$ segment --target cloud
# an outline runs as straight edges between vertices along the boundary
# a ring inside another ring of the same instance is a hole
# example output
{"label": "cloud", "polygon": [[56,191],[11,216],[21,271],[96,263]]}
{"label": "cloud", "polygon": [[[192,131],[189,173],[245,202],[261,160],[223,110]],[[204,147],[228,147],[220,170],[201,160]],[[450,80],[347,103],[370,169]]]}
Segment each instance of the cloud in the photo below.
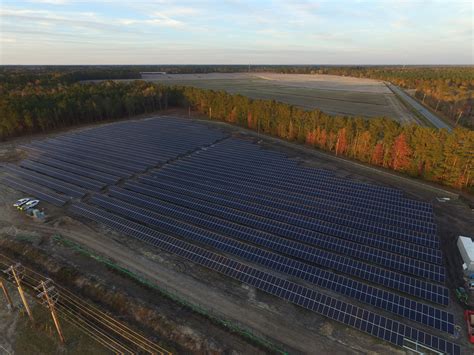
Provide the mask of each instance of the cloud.
{"label": "cloud", "polygon": [[[89,55],[92,62],[122,61],[149,62],[164,60],[173,63],[173,53],[176,61],[199,62],[222,60],[249,62],[246,57],[255,55],[267,62],[290,61],[298,62],[309,61],[321,62],[333,58],[337,62],[353,59],[359,63],[386,60],[392,63],[410,58],[419,58],[419,62],[452,57],[453,63],[466,57],[466,42],[472,38],[472,8],[469,0],[462,5],[457,3],[391,0],[344,0],[338,1],[270,0],[262,1],[240,0],[140,0],[134,1],[114,0],[4,0],[0,10],[0,28],[2,32],[2,51],[19,60],[32,60],[40,54],[46,62],[50,48],[62,56],[49,59],[75,61],[73,53],[84,59]],[[97,57],[98,50],[104,58]],[[420,44],[427,46],[420,51]]]}
{"label": "cloud", "polygon": [[5,43],[14,43],[18,41],[14,38],[1,36],[0,38],[0,42]]}
{"label": "cloud", "polygon": [[21,23],[26,24],[30,27],[41,26],[48,26],[50,27],[57,26],[59,32],[80,28],[87,31],[92,30],[107,31],[119,31],[123,29],[117,21],[104,18],[93,12],[55,12],[47,10],[35,10],[27,9],[7,8],[0,8],[0,17],[5,25],[6,23],[14,24]]}
{"label": "cloud", "polygon": [[175,28],[182,27],[186,24],[185,23],[179,20],[177,20],[165,14],[165,12],[154,12],[151,17],[151,19],[143,21],[145,23],[149,24]]}
{"label": "cloud", "polygon": [[31,3],[43,4],[60,5],[64,5],[70,3],[70,0],[29,0],[26,2]]}

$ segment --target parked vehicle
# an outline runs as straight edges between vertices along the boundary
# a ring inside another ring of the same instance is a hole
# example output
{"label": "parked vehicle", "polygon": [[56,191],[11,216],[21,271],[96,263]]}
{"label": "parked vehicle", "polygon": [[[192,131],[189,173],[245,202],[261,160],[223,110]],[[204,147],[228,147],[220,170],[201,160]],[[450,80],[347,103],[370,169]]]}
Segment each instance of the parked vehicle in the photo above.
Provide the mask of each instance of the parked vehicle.
{"label": "parked vehicle", "polygon": [[40,201],[38,200],[31,200],[21,206],[20,209],[20,210],[25,211],[38,205]]}
{"label": "parked vehicle", "polygon": [[464,313],[464,316],[467,324],[468,336],[468,340],[472,343],[474,343],[474,311],[468,310],[467,309]]}
{"label": "parked vehicle", "polygon": [[29,197],[25,198],[20,199],[13,204],[13,207],[19,208],[31,200],[33,199]]}

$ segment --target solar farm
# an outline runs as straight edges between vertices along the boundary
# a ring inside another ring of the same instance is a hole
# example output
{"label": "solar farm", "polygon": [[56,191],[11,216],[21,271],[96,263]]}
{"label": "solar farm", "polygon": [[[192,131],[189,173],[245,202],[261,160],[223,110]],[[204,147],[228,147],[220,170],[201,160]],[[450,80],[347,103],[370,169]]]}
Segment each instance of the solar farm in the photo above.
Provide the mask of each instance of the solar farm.
{"label": "solar farm", "polygon": [[408,198],[401,190],[339,177],[329,170],[306,167],[277,150],[263,149],[256,139],[230,134],[197,121],[167,116],[122,122],[71,132],[23,145],[29,156],[17,164],[8,164],[0,183],[64,209],[69,215],[103,225],[154,249],[172,254],[265,293],[399,347],[434,353],[461,354],[461,348],[455,341],[459,321],[449,309],[450,295],[445,283],[447,277],[431,204]]}

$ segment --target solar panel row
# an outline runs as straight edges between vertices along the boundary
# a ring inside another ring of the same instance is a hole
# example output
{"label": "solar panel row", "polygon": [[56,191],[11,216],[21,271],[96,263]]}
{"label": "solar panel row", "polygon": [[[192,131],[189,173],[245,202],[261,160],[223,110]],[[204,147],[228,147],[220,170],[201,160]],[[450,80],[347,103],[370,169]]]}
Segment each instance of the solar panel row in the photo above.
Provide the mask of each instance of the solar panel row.
{"label": "solar panel row", "polygon": [[115,165],[119,165],[120,168],[124,168],[135,172],[138,171],[143,171],[150,167],[150,164],[141,163],[137,162],[137,159],[127,157],[98,150],[99,149],[76,148],[69,145],[64,146],[53,144],[49,142],[33,143],[32,145],[41,149],[48,151],[58,152],[62,152],[65,154],[73,153],[80,156],[84,157],[93,156],[101,161],[114,161]]}
{"label": "solar panel row", "polygon": [[[219,179],[214,176],[211,184],[223,184],[228,185],[230,189],[247,189],[247,191],[260,195],[271,196],[286,201],[290,203],[313,207],[321,205],[325,207],[329,206],[331,210],[344,210],[349,211],[352,209],[353,213],[367,219],[371,216],[376,221],[393,221],[396,226],[402,219],[411,224],[416,221],[416,217],[406,211],[391,212],[373,205],[368,202],[363,204],[348,200],[342,200],[338,201],[327,196],[323,196],[323,198],[315,198],[301,194],[292,192],[292,193],[264,186],[253,184],[242,183],[230,181],[226,179]],[[194,177],[190,175],[187,175],[188,180]]]}
{"label": "solar panel row", "polygon": [[30,160],[39,163],[55,168],[56,168],[88,178],[96,180],[106,184],[115,184],[122,177],[108,174],[91,169],[64,162],[60,160],[55,159],[46,157],[30,157]]}
{"label": "solar panel row", "polygon": [[[200,155],[196,154],[196,158],[200,158],[204,162],[210,163],[228,160],[230,155],[233,158],[231,162],[234,166],[249,166],[258,172],[258,163],[265,158],[265,153],[273,151],[263,150],[258,144],[249,144],[249,142],[243,142],[236,146],[230,143],[236,140],[226,140],[207,149],[205,154]],[[369,184],[360,182],[350,181],[337,177],[328,170],[298,165],[294,173],[295,178],[300,179],[310,186],[312,178],[317,174],[325,175],[329,178],[332,177],[331,181],[335,181],[342,186],[348,186],[362,190],[384,193],[388,195],[399,196],[403,196],[401,190],[384,186]],[[291,177],[292,173],[283,169],[279,171],[284,177]],[[285,159],[290,162],[283,154],[277,153],[280,160]],[[253,157],[254,159],[252,164],[247,164]],[[243,147],[252,147],[247,149]]]}
{"label": "solar panel row", "polygon": [[[375,248],[349,241],[351,237],[359,234],[368,238],[376,238],[376,235],[372,235],[345,227],[327,223],[318,227],[310,228],[286,215],[271,212],[265,213],[265,207],[255,207],[243,202],[234,202],[206,192],[198,192],[194,191],[188,195],[214,203],[216,207],[221,204],[223,210],[236,215],[252,218],[248,213],[252,213],[259,219],[261,223],[272,224],[282,229],[274,232],[279,235],[337,252],[379,264],[385,267],[438,281],[444,277],[444,267],[427,263]],[[190,188],[189,184],[173,185],[139,177],[139,181],[154,186],[180,192]],[[335,238],[330,235],[341,237],[346,239]],[[235,211],[230,210],[226,207],[235,209]]]}
{"label": "solar panel row", "polygon": [[[387,194],[385,191],[372,190],[365,187],[356,186],[342,183],[340,178],[338,178],[319,173],[315,173],[308,177],[299,177],[298,174],[289,175],[285,175],[278,172],[278,175],[269,175],[267,171],[253,170],[251,165],[249,166],[242,165],[236,166],[232,157],[232,164],[226,163],[231,157],[221,160],[215,159],[212,154],[194,154],[190,157],[181,160],[181,165],[198,168],[200,170],[212,170],[231,177],[239,176],[239,180],[246,181],[258,181],[270,184],[274,184],[279,187],[288,188],[301,187],[305,193],[316,195],[320,189],[326,189],[337,192],[344,192],[352,196],[360,196],[385,203],[395,201],[400,201],[406,203],[411,207],[415,201],[407,200],[398,194],[394,195]],[[424,203],[419,205],[425,207]]]}
{"label": "solar panel row", "polygon": [[[254,169],[263,170],[260,166],[265,159],[261,159],[252,164],[241,165],[236,163],[238,152],[230,152],[222,161],[215,158],[216,153],[212,153],[210,149],[205,151],[199,151],[193,154],[193,156],[183,160],[190,161],[196,160],[201,163],[202,161],[222,167],[222,169],[229,169],[233,168],[239,171],[240,169],[240,175],[250,169]],[[278,174],[271,174],[273,171],[271,167],[265,167],[263,173],[270,177],[274,177],[278,176],[278,181],[282,172],[278,170]],[[320,181],[325,179],[314,174],[309,176],[308,181],[313,181],[315,185],[320,183]],[[295,178],[298,178],[298,170],[285,168],[283,171],[288,174],[290,179],[292,174],[294,173]],[[340,179],[334,178],[335,185],[340,186]],[[432,215],[428,214],[425,217],[430,218],[431,226],[435,226],[432,222]],[[213,148],[217,147],[221,148],[225,143],[225,141],[214,146]],[[369,198],[372,194],[367,191],[366,197]],[[410,218],[410,214],[406,216]],[[360,188],[356,187],[354,188],[358,189]]]}
{"label": "solar panel row", "polygon": [[[437,294],[437,303],[444,302],[448,297],[448,291],[445,287],[431,283],[405,275],[381,268],[333,253],[318,249],[313,249],[314,255],[314,261],[319,265],[341,272],[387,287],[421,298],[425,299],[433,294]],[[251,227],[273,233],[274,229],[270,223],[266,229],[266,224],[260,225],[252,219],[248,223],[242,218],[233,218],[233,214],[225,213],[221,207],[213,207],[208,203],[204,203],[191,197],[185,196],[165,190],[161,190],[155,187],[132,182],[125,182],[125,188],[151,197],[155,197],[185,207],[203,212],[223,219],[232,221],[239,224],[247,225]]]}
{"label": "solar panel row", "polygon": [[[141,164],[142,167],[154,166],[161,162],[165,162],[176,155],[176,150],[172,154],[162,151],[162,149],[151,154],[149,149],[147,154],[142,151],[138,151],[133,148],[128,148],[125,144],[125,142],[119,145],[94,141],[95,142],[88,142],[87,140],[83,139],[65,141],[58,139],[57,140],[48,142],[51,144],[60,147],[64,147],[77,149],[90,152],[90,151],[94,151],[104,156],[111,157],[125,161],[131,164]],[[81,148],[85,145],[86,143],[86,148]]]}
{"label": "solar panel row", "polygon": [[63,170],[51,167],[50,166],[28,160],[23,160],[20,164],[21,167],[38,172],[39,173],[53,177],[66,182],[69,182],[81,187],[97,191],[103,188],[106,184],[99,181],[84,177],[81,177],[73,173],[69,173]]}
{"label": "solar panel row", "polygon": [[5,169],[10,175],[14,176],[18,176],[28,181],[36,183],[39,185],[47,187],[55,191],[63,193],[68,196],[73,197],[81,198],[86,194],[86,190],[82,188],[76,186],[51,177],[28,170],[11,165],[6,165]]}
{"label": "solar panel row", "polygon": [[[315,218],[316,213],[310,216],[289,211],[284,204],[280,203],[281,208],[272,200],[245,193],[244,189],[233,190],[231,186],[222,184],[212,184],[203,179],[190,179],[186,174],[173,174],[163,171],[152,175],[156,178],[142,177],[143,182],[152,184],[158,181],[164,183],[196,190],[206,194],[208,200],[218,203],[225,201],[226,206],[254,213],[261,216],[271,218],[301,227],[347,239],[367,242],[369,246],[371,242],[378,243],[383,240],[388,247],[392,244],[399,246],[401,242],[409,246],[405,251],[411,254],[415,252],[415,258],[436,263],[441,261],[439,250],[432,248],[438,243],[432,243],[432,238],[426,237],[418,244],[410,244],[405,239],[416,240],[420,237],[410,233],[398,231],[393,227],[383,228],[374,223],[370,225],[364,223],[363,219],[359,224],[355,223],[354,218],[343,218],[330,212],[319,212],[319,219]],[[416,248],[420,248],[426,253],[418,253]],[[430,244],[431,248],[425,247],[419,244]],[[399,235],[399,238],[392,238]]]}
{"label": "solar panel row", "polygon": [[[378,236],[371,235],[367,237],[359,233],[343,233],[335,234],[331,233],[333,226],[337,227],[338,225],[326,224],[327,228],[319,227],[314,225],[315,221],[307,221],[304,216],[299,215],[302,221],[301,223],[297,223],[295,225],[315,231],[327,232],[353,242],[361,243],[370,250],[374,247],[383,252],[383,250],[387,250],[391,252],[434,263],[440,264],[442,259],[441,250],[427,248],[420,245],[408,243],[377,235]],[[298,215],[285,211],[285,214],[278,214],[276,219],[283,221],[288,221],[290,217]],[[241,202],[250,210],[256,208],[260,209],[260,205],[253,204],[244,198]],[[265,207],[261,207],[260,214],[266,217],[271,217],[270,212],[274,210],[272,208],[267,214]],[[327,235],[322,235],[319,233],[314,235],[320,235],[324,241],[332,239]]]}
{"label": "solar panel row", "polygon": [[109,157],[104,157],[94,153],[97,152],[84,152],[76,150],[49,146],[45,143],[31,143],[30,146],[39,150],[46,153],[60,154],[64,156],[72,157],[80,161],[85,161],[97,163],[102,164],[106,164],[116,168],[128,171],[132,174],[138,171],[142,171],[146,169],[146,166],[140,165],[141,166],[131,165],[126,162],[116,159],[112,159]]}
{"label": "solar panel row", "polygon": [[268,273],[206,250],[194,245],[153,230],[144,226],[105,212],[99,209],[77,203],[72,206],[70,211],[85,217],[104,224],[121,232],[194,262],[200,265],[211,269],[283,299],[365,332],[396,345],[403,346],[403,340],[406,338],[447,354],[460,354],[460,347],[453,343],[421,331],[407,325],[344,302],[284,279],[272,275]]}
{"label": "solar panel row", "polygon": [[[187,218],[198,216],[207,221],[213,222],[212,227],[218,231],[244,239],[250,236],[257,236],[263,238],[270,238],[276,235],[246,226],[240,223],[236,223],[230,220],[204,213],[202,209],[201,204],[197,203],[185,196],[174,194],[172,192],[163,190],[155,190],[152,192],[157,199],[154,199],[149,196],[150,193],[144,185],[140,189],[140,185],[128,185],[128,187],[143,193],[141,194],[131,191],[113,187],[109,188],[109,193],[115,197],[123,199],[138,198],[141,205],[154,208],[165,206],[173,206],[174,209],[179,208],[183,211],[187,212],[192,211],[192,215],[187,214]],[[437,296],[432,294],[431,300],[436,302]],[[444,302],[448,302],[447,293]],[[196,223],[195,218],[192,223]],[[146,200],[143,198],[146,194]],[[137,202],[132,200],[128,202]],[[286,241],[286,239],[281,240]]]}
{"label": "solar panel row", "polygon": [[[266,171],[271,171],[278,174],[284,179],[290,177],[292,173],[298,178],[307,181],[313,177],[318,176],[322,178],[334,178],[334,174],[326,170],[315,168],[308,168],[300,165],[295,161],[287,159],[283,156],[279,156],[275,158],[268,158],[268,154],[264,154],[265,151],[256,149],[251,151],[246,151],[240,147],[236,148],[229,149],[236,152],[233,157],[232,164],[232,168],[248,168],[257,174]],[[208,147],[194,153],[193,157],[200,160],[204,163],[210,164],[228,160],[228,156],[219,151],[225,148],[227,141],[223,141]],[[245,154],[244,158],[237,154]]]}
{"label": "solar panel row", "polygon": [[66,202],[70,200],[70,198],[57,194],[42,187],[38,185],[25,181],[21,179],[9,177],[8,176],[1,179],[0,182],[12,188],[23,192],[59,207],[64,206]]}
{"label": "solar panel row", "polygon": [[[75,159],[81,167],[90,167],[92,162],[102,172],[104,167],[127,172],[119,176],[129,175],[142,171],[194,150],[203,145],[207,145],[225,137],[220,131],[200,128],[200,134],[196,134],[197,124],[193,123],[184,126],[173,122],[164,123],[159,120],[150,120],[133,124],[119,125],[112,125],[96,129],[86,130],[61,136],[53,139],[33,143],[25,148],[42,152],[44,154],[54,155],[55,159],[66,161],[62,156],[66,155]],[[130,137],[134,137],[134,144],[130,145]],[[154,131],[153,136],[148,133]],[[137,136],[143,137],[137,140]]]}
{"label": "solar panel row", "polygon": [[233,176],[232,174],[219,174],[215,171],[207,171],[197,167],[190,167],[180,161],[179,163],[166,166],[166,170],[170,170],[182,174],[189,174],[192,176],[206,176],[206,179],[213,181],[225,181],[233,185],[246,186],[253,188],[265,187],[269,192],[273,192],[291,194],[296,194],[315,204],[317,199],[330,199],[334,201],[354,205],[359,205],[369,209],[392,213],[392,215],[397,215],[402,216],[407,213],[413,218],[429,220],[432,212],[425,211],[396,202],[386,203],[372,199],[368,197],[360,196],[352,196],[348,194],[343,190],[339,191],[337,185],[333,188],[329,188],[323,187],[314,193],[309,193],[302,187],[295,186],[291,187],[280,186],[280,183],[269,183],[268,181],[253,179],[247,179]]}
{"label": "solar panel row", "polygon": [[176,152],[187,153],[194,150],[194,146],[189,144],[189,141],[186,145],[162,146],[161,145],[159,151],[153,152],[150,148],[150,146],[133,145],[132,147],[123,140],[116,140],[113,136],[104,141],[103,137],[99,140],[93,138],[81,137],[76,138],[68,137],[61,137],[57,138],[58,141],[67,145],[74,146],[85,144],[90,148],[107,151],[110,150],[114,152],[118,152],[126,156],[136,157],[141,161],[154,164],[161,159],[156,158],[160,158],[166,160],[175,156]]}
{"label": "solar panel row", "polygon": [[358,219],[360,224],[380,225],[397,230],[416,231],[431,235],[436,234],[436,225],[429,222],[423,222],[405,217],[399,220],[377,216],[372,210],[359,208],[361,206],[353,206],[322,200],[311,200],[304,197],[294,198],[294,193],[291,197],[282,192],[278,193],[271,193],[263,188],[258,189],[237,184],[233,184],[225,180],[219,180],[215,179],[212,183],[205,184],[206,180],[202,178],[198,180],[186,175],[186,179],[192,183],[196,183],[196,180],[208,189],[213,188],[227,194],[236,193],[245,195],[246,199],[253,198],[256,202],[265,201],[273,206],[277,206],[282,209],[309,216],[309,217],[316,216],[322,211],[335,213],[342,218],[347,218],[347,216]]}
{"label": "solar panel row", "polygon": [[343,239],[332,237],[328,234],[338,235],[333,228],[323,227],[319,228],[323,233],[299,227],[296,223],[288,224],[288,216],[282,215],[265,216],[263,209],[253,208],[249,205],[241,204],[233,204],[227,199],[212,196],[210,193],[197,190],[192,190],[189,186],[173,184],[159,180],[153,180],[141,177],[139,181],[162,190],[173,191],[180,194],[203,200],[201,210],[211,211],[217,211],[220,217],[237,219],[241,223],[284,237],[296,240],[335,252],[371,262],[386,267],[439,282],[443,282],[445,275],[444,267],[405,257],[379,249],[356,243]]}
{"label": "solar panel row", "polygon": [[43,150],[29,146],[21,146],[22,149],[26,149],[30,154],[30,159],[38,159],[42,158],[49,159],[54,159],[58,161],[69,163],[75,165],[79,168],[91,169],[91,170],[108,174],[118,176],[122,178],[129,177],[134,174],[132,171],[128,170],[121,169],[105,163],[99,163],[97,162],[78,159],[78,157],[66,155],[60,152],[55,153],[53,152],[47,152]]}
{"label": "solar panel row", "polygon": [[349,226],[356,226],[363,230],[372,231],[375,229],[377,233],[381,234],[386,233],[399,233],[417,236],[424,236],[431,235],[431,240],[434,233],[428,230],[423,233],[415,228],[406,227],[385,221],[373,220],[366,215],[363,218],[350,212],[350,208],[334,208],[335,202],[332,209],[325,208],[325,204],[321,205],[314,203],[311,204],[311,200],[307,200],[307,206],[300,203],[293,203],[284,196],[289,193],[279,192],[265,186],[260,187],[241,184],[237,184],[220,177],[210,170],[207,174],[202,174],[194,170],[190,173],[184,174],[165,167],[164,169],[156,170],[156,174],[171,179],[178,179],[187,181],[191,184],[199,184],[201,188],[218,193],[231,196],[262,205],[266,205],[273,209],[285,210],[285,214],[289,212],[294,213],[304,218],[326,219],[341,224],[348,223]]}
{"label": "solar panel row", "polygon": [[[189,223],[188,214],[180,216],[180,219],[172,218],[163,210],[153,212],[112,198],[100,195],[96,195],[91,198],[90,202],[122,216],[157,228],[164,233],[169,233],[182,239],[185,238],[193,242],[198,242],[262,265],[280,272],[286,273],[317,285],[357,299],[361,301],[439,330],[454,334],[454,318],[452,314],[418,302],[372,287],[363,284],[322,270],[305,263],[250,245],[241,242],[233,238],[212,232],[208,229],[201,228]],[[257,237],[244,240],[278,252],[289,248],[276,239],[263,242]]]}

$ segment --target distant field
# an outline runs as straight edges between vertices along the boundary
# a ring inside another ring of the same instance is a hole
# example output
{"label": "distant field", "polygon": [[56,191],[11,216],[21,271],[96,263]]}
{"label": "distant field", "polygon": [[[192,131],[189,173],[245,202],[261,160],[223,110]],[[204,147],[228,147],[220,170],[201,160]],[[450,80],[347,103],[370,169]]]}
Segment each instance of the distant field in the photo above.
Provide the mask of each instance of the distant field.
{"label": "distant field", "polygon": [[326,75],[281,74],[269,73],[256,74],[238,73],[216,73],[214,74],[183,74],[147,75],[142,78],[149,81],[171,84],[185,85],[214,90],[224,90],[231,93],[236,93],[259,99],[271,99],[295,105],[307,109],[319,109],[327,113],[341,115],[371,117],[378,117],[383,116],[392,118],[401,122],[410,122],[414,120],[413,115],[404,107],[390,90],[382,82],[374,80]]}

